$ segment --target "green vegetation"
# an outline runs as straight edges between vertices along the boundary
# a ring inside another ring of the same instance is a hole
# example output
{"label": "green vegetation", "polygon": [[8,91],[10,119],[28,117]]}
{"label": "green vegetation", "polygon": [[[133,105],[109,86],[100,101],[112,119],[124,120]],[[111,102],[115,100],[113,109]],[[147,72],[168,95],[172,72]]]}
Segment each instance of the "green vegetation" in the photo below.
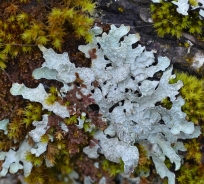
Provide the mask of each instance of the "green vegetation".
{"label": "green vegetation", "polygon": [[[161,3],[157,3],[153,4],[153,2],[150,6],[150,8],[152,15],[153,23],[153,27],[155,28],[158,35],[158,36],[163,37],[166,35],[176,36],[174,37],[179,38],[181,37],[183,32],[187,32],[189,33],[197,36],[203,33],[202,30],[204,26],[204,21],[199,18],[199,13],[197,10],[193,10],[189,11],[189,15],[185,16],[181,14],[178,13],[176,9],[177,7],[171,2],[166,2],[162,0]],[[195,4],[195,1],[191,1],[192,4]]]}
{"label": "green vegetation", "polygon": [[60,51],[67,35],[72,34],[76,35],[74,39],[84,38],[88,42],[92,41],[92,36],[89,32],[89,30],[93,24],[94,20],[92,16],[94,12],[96,4],[89,0],[64,0],[60,3],[57,1],[52,1],[47,4],[39,1],[37,5],[29,9],[29,1],[18,1],[17,0],[10,2],[3,2],[0,7],[0,51],[0,68],[5,68],[8,57],[17,57],[21,53],[27,53],[31,52],[32,48],[39,44],[44,45],[48,45]]}

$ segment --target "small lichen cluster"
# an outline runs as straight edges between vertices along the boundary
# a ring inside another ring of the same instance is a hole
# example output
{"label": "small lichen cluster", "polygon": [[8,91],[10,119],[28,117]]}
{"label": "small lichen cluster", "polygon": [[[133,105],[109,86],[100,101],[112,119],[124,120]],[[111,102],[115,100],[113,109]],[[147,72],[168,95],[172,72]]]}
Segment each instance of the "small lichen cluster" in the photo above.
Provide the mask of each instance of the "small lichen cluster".
{"label": "small lichen cluster", "polygon": [[[60,50],[65,39],[68,34],[73,34],[75,37],[75,39],[80,38],[84,38],[87,42],[92,40],[92,36],[88,31],[93,24],[94,20],[92,16],[94,12],[96,4],[89,0],[77,0],[73,1],[67,0],[63,0],[60,4],[58,1],[44,2],[39,1],[35,6],[29,4],[29,1],[18,1],[16,0],[11,2],[5,2],[1,3],[0,18],[0,68],[5,68],[8,57],[15,57],[19,55],[19,53],[26,53],[30,52],[32,48],[38,44],[45,45],[52,45],[55,49]],[[32,8],[28,6],[32,6]]]}
{"label": "small lichen cluster", "polygon": [[[190,11],[188,11],[188,14],[184,15],[178,12],[177,7],[176,5],[171,2],[162,0],[158,3],[153,3],[150,5],[151,15],[152,13],[153,26],[156,30],[158,36],[162,37],[166,35],[176,36],[174,37],[179,38],[181,37],[183,32],[187,32],[198,37],[199,37],[199,35],[203,34],[203,30],[204,24],[203,17],[200,16],[199,13],[198,9],[194,9]],[[192,1],[189,2],[194,6]]]}
{"label": "small lichen cluster", "polygon": [[195,76],[189,75],[185,73],[178,73],[180,72],[176,73],[176,78],[172,80],[170,80],[170,83],[173,83],[179,81],[177,80],[181,80],[182,81],[184,85],[181,89],[180,92],[181,96],[185,99],[185,103],[182,107],[182,111],[186,113],[187,115],[186,119],[195,123],[195,124],[199,124],[199,121],[203,121],[204,117],[204,113],[203,109],[204,105],[204,81],[200,79],[199,79]]}
{"label": "small lichen cluster", "polygon": [[[187,119],[192,121],[196,124],[200,125],[202,132],[204,131],[204,127],[203,122],[204,114],[203,110],[204,104],[203,98],[204,100],[204,83],[203,79],[199,79],[195,76],[189,75],[185,73],[183,73],[177,72],[177,77],[173,80],[169,81],[172,83],[176,82],[178,80],[182,80],[184,84],[184,86],[182,87],[180,92],[184,99],[185,99],[185,103],[183,107],[182,105],[182,109],[187,115]],[[188,182],[194,184],[199,183],[203,183],[204,179],[202,174],[199,173],[204,169],[203,160],[203,147],[202,138],[201,135],[198,139],[194,139],[190,140],[185,143],[185,148],[186,146],[187,150],[185,157],[184,156],[185,161],[181,168],[181,169],[177,178],[178,183],[183,183]]]}
{"label": "small lichen cluster", "polygon": [[[183,98],[185,99],[185,103],[182,107],[182,111],[183,111],[187,114],[186,119],[187,119],[193,122],[197,125],[200,125],[202,133],[204,130],[203,120],[204,116],[203,108],[204,106],[204,100],[203,102],[204,96],[204,83],[203,79],[199,79],[195,76],[190,75],[186,73],[180,72],[176,72],[176,78],[170,80],[170,83],[174,83],[180,80],[184,83],[184,86],[180,89],[180,93]],[[186,141],[184,144],[187,149],[186,152],[183,157],[184,161],[184,164],[182,165],[177,177],[177,182],[182,184],[183,183],[190,183],[194,184],[199,183],[203,183],[204,179],[202,174],[200,174],[203,170],[204,169],[203,160],[203,140],[201,136],[199,138]],[[161,102],[164,106],[169,107],[171,106],[169,99],[165,99]]]}

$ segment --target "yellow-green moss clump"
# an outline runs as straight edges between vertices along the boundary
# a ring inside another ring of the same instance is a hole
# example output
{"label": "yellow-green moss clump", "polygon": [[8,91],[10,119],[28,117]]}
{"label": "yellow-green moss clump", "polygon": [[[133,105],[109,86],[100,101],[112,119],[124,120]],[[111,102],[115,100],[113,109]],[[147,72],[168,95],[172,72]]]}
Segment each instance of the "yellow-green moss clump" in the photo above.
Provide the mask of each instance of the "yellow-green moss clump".
{"label": "yellow-green moss clump", "polygon": [[202,149],[201,151],[202,145],[202,141],[200,136],[199,139],[193,139],[184,144],[187,149],[187,151],[185,157],[185,161],[183,165],[182,165],[178,175],[177,180],[179,184],[187,183],[194,184],[203,184],[204,182],[204,177],[202,173],[204,172],[204,167],[202,159]]}
{"label": "yellow-green moss clump", "polygon": [[118,174],[123,172],[124,170],[124,164],[122,160],[121,159],[119,164],[117,163],[112,162],[106,159],[104,159],[101,163],[102,169],[103,171],[108,172],[109,175],[114,177],[115,176]]}
{"label": "yellow-green moss clump", "polygon": [[[187,183],[194,184],[203,184],[204,182],[204,175],[202,174],[204,171],[204,167],[202,159],[202,149],[201,151],[202,145],[202,138],[200,137],[197,139],[193,139],[184,144],[187,149],[187,151],[185,157],[185,161],[183,165],[182,165],[178,175],[177,180],[179,184]],[[203,129],[202,130],[203,132]]]}
{"label": "yellow-green moss clump", "polygon": [[58,99],[58,93],[57,88],[56,88],[53,86],[51,86],[49,90],[49,95],[45,100],[47,105],[51,105],[55,103]]}
{"label": "yellow-green moss clump", "polygon": [[37,5],[30,8],[29,1],[19,1],[15,0],[11,2],[5,2],[1,3],[0,8],[0,68],[6,68],[6,62],[8,57],[16,57],[21,52],[30,52],[33,46],[36,46],[37,44],[46,45],[50,45],[56,49],[61,50],[63,42],[68,34],[73,34],[76,36],[72,39],[84,38],[88,42],[92,40],[92,36],[89,31],[89,30],[93,24],[94,20],[92,16],[94,12],[95,8],[95,3],[92,3],[92,0],[64,0],[60,3],[57,1],[53,1],[45,3],[38,1]]}
{"label": "yellow-green moss clump", "polygon": [[[175,83],[179,80],[181,80],[183,83],[184,84],[180,91],[181,96],[184,98],[185,102],[185,103],[182,107],[182,111],[186,113],[187,114],[186,119],[195,123],[195,124],[199,124],[200,121],[204,119],[204,109],[203,111],[204,105],[204,81],[197,78],[197,77],[183,73],[178,73],[177,71],[176,76],[176,78],[170,80],[170,83]],[[162,103],[166,105],[164,106],[170,107],[170,103],[167,98],[162,101],[164,102]]]}
{"label": "yellow-green moss clump", "polygon": [[176,6],[170,2],[161,1],[161,3],[159,3],[151,4],[150,7],[152,15],[153,22],[153,26],[156,30],[158,36],[162,37],[166,35],[170,35],[179,38],[181,37],[183,32],[187,32],[194,35],[197,35],[202,33],[202,29],[204,26],[204,22],[199,17],[199,12],[196,10],[192,10],[187,13],[189,14],[185,16],[181,14],[179,14],[176,9],[178,7]]}
{"label": "yellow-green moss clump", "polygon": [[187,183],[192,184],[203,184],[204,182],[204,176],[203,174],[204,170],[204,166],[202,165],[196,165],[187,163],[183,165],[180,170],[181,171],[181,175],[177,178],[178,183],[181,184]]}

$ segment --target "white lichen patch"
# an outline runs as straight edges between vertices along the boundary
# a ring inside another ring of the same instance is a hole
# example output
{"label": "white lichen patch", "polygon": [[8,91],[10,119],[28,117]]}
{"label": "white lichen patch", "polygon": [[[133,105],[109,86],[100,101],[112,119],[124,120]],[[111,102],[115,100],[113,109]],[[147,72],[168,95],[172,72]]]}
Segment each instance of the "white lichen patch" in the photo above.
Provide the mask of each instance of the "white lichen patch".
{"label": "white lichen patch", "polygon": [[49,95],[45,90],[42,84],[40,83],[38,86],[38,87],[31,89],[33,88],[28,88],[23,84],[14,83],[13,82],[12,87],[10,90],[11,94],[15,96],[18,95],[22,95],[24,99],[28,99],[33,102],[38,102],[42,104],[43,108],[55,113],[56,114],[64,118],[70,116],[68,111],[66,107],[61,105],[57,102],[52,103],[54,104],[49,105],[46,103],[46,99],[47,99]]}
{"label": "white lichen patch", "polygon": [[[106,135],[113,136],[117,136],[112,138],[107,139],[105,135],[101,132],[99,137],[96,133],[95,138],[99,140],[99,144],[101,151],[107,159],[114,162],[118,162],[118,158],[122,156],[116,151],[123,153],[122,149],[126,149],[126,156],[137,158],[137,150],[131,150],[133,143],[145,143],[149,145],[148,148],[155,147],[160,151],[153,155],[157,171],[162,177],[167,176],[170,184],[173,184],[175,176],[166,167],[164,163],[165,157],[167,157],[176,164],[176,169],[180,169],[181,159],[175,150],[170,145],[177,143],[177,138],[185,139],[189,137],[196,137],[200,134],[199,127],[195,132],[194,124],[185,120],[186,114],[181,111],[181,107],[185,102],[179,95],[179,90],[184,84],[180,81],[174,84],[169,84],[169,79],[176,77],[172,74],[172,67],[170,67],[170,60],[166,57],[158,57],[158,61],[156,64],[153,51],[147,51],[140,45],[133,49],[132,44],[139,41],[139,35],[127,34],[130,28],[123,25],[118,28],[111,24],[111,29],[108,34],[104,32],[100,38],[96,36],[93,42],[85,46],[78,47],[87,57],[89,49],[95,48],[97,58],[92,59],[92,63],[91,68],[95,75],[96,80],[99,82],[99,87],[92,86],[93,96],[100,109],[100,113],[106,118],[110,120],[110,126],[104,131]],[[168,96],[173,105],[171,109],[166,109],[156,104]],[[125,172],[131,172],[131,168],[137,165],[137,160],[130,159],[125,165]],[[159,79],[154,78],[155,73],[163,71]],[[157,161],[161,155],[163,159]],[[158,135],[161,139],[159,142]],[[95,151],[93,148],[90,152]],[[123,38],[121,42],[121,37]]]}
{"label": "white lichen patch", "polygon": [[176,1],[172,1],[173,4],[177,5],[177,12],[183,15],[188,15],[189,6],[188,1],[188,0],[180,0]]}
{"label": "white lichen patch", "polygon": [[41,121],[35,121],[32,123],[36,128],[30,131],[29,134],[31,138],[32,136],[33,141],[37,143],[40,142],[41,138],[46,132],[48,130],[49,126],[47,126],[48,122],[48,115],[46,114],[44,115],[43,116],[43,120]]}
{"label": "white lichen patch", "polygon": [[[167,169],[164,163],[166,156],[176,166],[176,170],[180,169],[181,159],[178,150],[183,151],[181,142],[178,148],[171,146],[177,144],[178,140],[195,138],[199,136],[200,130],[199,126],[195,127],[193,123],[186,120],[186,114],[180,110],[185,101],[179,95],[179,91],[183,84],[181,81],[171,85],[168,81],[176,76],[172,74],[172,66],[170,66],[170,60],[166,57],[159,57],[155,60],[154,51],[146,51],[144,46],[139,45],[134,48],[133,44],[139,42],[140,38],[139,34],[128,34],[130,27],[122,25],[118,28],[112,24],[109,33],[104,33],[100,36],[97,35],[102,33],[102,29],[96,26],[91,31],[95,35],[92,43],[78,47],[83,52],[87,58],[91,58],[92,63],[90,68],[77,68],[69,60],[68,53],[58,54],[51,49],[47,49],[42,46],[39,47],[44,54],[45,62],[41,68],[37,69],[33,72],[33,76],[37,79],[41,78],[54,79],[61,82],[65,85],[60,91],[65,93],[74,88],[69,83],[74,81],[77,73],[87,87],[81,87],[81,92],[85,95],[91,94],[99,108],[99,112],[103,118],[107,120],[109,125],[104,131],[96,131],[93,136],[96,139],[93,147],[86,146],[83,150],[90,158],[97,158],[101,153],[109,160],[118,164],[122,158],[124,165],[124,172],[129,173],[133,172],[138,163],[139,157],[139,153],[135,143],[142,144],[146,146],[148,154],[152,158],[158,173],[161,177],[168,177],[169,184],[175,184],[175,175]],[[56,102],[52,105],[48,105],[44,102],[48,95],[41,83],[37,88],[33,89],[26,88],[23,84],[13,84],[10,92],[14,95],[21,95],[26,99],[32,101],[41,103],[43,108],[53,112],[62,117],[70,117],[67,108]],[[35,147],[30,148],[31,152],[37,156],[45,152],[47,145],[39,142],[42,135],[46,132],[48,126],[43,116],[43,120],[33,124],[36,128],[29,133],[36,143]],[[159,102],[168,97],[172,103],[171,109],[167,109],[161,106]],[[77,128],[82,129],[85,121],[85,114],[78,118]],[[94,50],[94,58],[90,57],[90,53]],[[69,133],[67,128],[62,125],[64,131]],[[81,98],[80,94],[76,94],[77,98]],[[179,6],[183,1],[176,2]]]}
{"label": "white lichen patch", "polygon": [[198,69],[203,66],[204,62],[204,54],[201,52],[197,52],[193,58],[192,64],[193,62],[192,67],[194,67],[196,69]]}
{"label": "white lichen patch", "polygon": [[8,133],[8,127],[9,119],[4,119],[0,121],[0,130],[3,130],[5,135],[6,134]]}
{"label": "white lichen patch", "polygon": [[15,173],[21,169],[25,170],[24,171],[24,176],[28,176],[30,173],[33,166],[31,162],[30,162],[25,159],[26,155],[26,153],[30,151],[31,150],[31,146],[25,141],[23,141],[20,146],[18,150],[18,151],[11,149],[7,152],[0,152],[0,160],[4,160],[4,162],[2,165],[2,169],[0,173],[0,177],[6,176],[9,170],[10,173]]}

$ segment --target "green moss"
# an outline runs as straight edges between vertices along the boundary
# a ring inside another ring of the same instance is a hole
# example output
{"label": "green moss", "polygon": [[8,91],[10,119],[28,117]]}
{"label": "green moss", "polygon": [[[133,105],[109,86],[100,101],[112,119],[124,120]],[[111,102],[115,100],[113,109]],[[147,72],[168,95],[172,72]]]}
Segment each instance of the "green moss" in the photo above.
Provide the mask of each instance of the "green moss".
{"label": "green moss", "polygon": [[124,164],[122,160],[120,160],[120,163],[114,163],[106,159],[105,159],[101,162],[101,166],[103,170],[103,171],[108,172],[110,176],[116,176],[118,174],[123,172],[124,170]]}
{"label": "green moss", "polygon": [[191,184],[203,184],[204,182],[204,177],[202,173],[204,172],[204,167],[201,163],[200,165],[192,163],[186,162],[186,163],[182,165],[180,170],[180,174],[177,178],[177,182],[180,184],[188,183]]}
{"label": "green moss", "polygon": [[169,98],[166,98],[162,100],[161,103],[162,106],[168,109],[171,109],[172,105],[172,103]]}
{"label": "green moss", "polygon": [[62,45],[64,41],[66,36],[72,34],[74,39],[78,39],[82,38],[88,42],[92,40],[92,36],[89,30],[94,23],[94,19],[92,16],[95,10],[96,4],[89,0],[79,0],[71,1],[63,0],[60,4],[56,1],[49,2],[46,4],[39,1],[37,5],[31,9],[26,6],[30,2],[25,0],[19,1],[15,0],[11,2],[5,2],[1,3],[0,8],[0,13],[5,16],[0,16],[0,68],[5,68],[8,57],[9,58],[17,57],[21,53],[28,53],[32,51],[33,47],[37,46],[38,44],[43,45],[50,45],[58,50],[62,50]]}
{"label": "green moss", "polygon": [[34,167],[38,167],[42,165],[44,157],[43,159],[43,156],[36,157],[35,155],[28,152],[25,157],[26,160],[32,163]]}
{"label": "green moss", "polygon": [[70,125],[78,123],[77,122],[77,116],[75,115],[70,116],[69,118],[65,118],[64,121],[67,125]]}
{"label": "green moss", "polygon": [[57,100],[58,99],[56,95],[52,94],[48,94],[50,95],[45,99],[45,101],[47,105],[50,105],[54,104]]}
{"label": "green moss", "polygon": [[189,0],[190,5],[194,6],[198,6],[198,0]]}
{"label": "green moss", "polygon": [[27,105],[23,112],[23,120],[22,120],[25,125],[26,123],[26,127],[27,127],[34,121],[40,121],[42,118],[42,105],[38,103],[31,103],[27,104]]}
{"label": "green moss", "polygon": [[[156,30],[158,36],[163,37],[166,35],[176,36],[174,37],[179,38],[181,37],[183,32],[187,32],[189,33],[197,36],[202,33],[202,29],[204,25],[203,21],[199,18],[199,13],[197,10],[193,10],[189,11],[189,15],[185,16],[178,13],[176,9],[177,7],[173,4],[171,2],[167,2],[161,1],[161,3],[159,3],[151,4],[150,7],[152,15],[153,22],[153,26]],[[193,0],[191,3],[194,4]]]}
{"label": "green moss", "polygon": [[58,95],[59,92],[58,91],[56,87],[52,86],[49,88],[49,93],[47,94],[49,94],[47,98],[46,97],[45,101],[47,105],[51,105],[58,101],[60,98]]}

